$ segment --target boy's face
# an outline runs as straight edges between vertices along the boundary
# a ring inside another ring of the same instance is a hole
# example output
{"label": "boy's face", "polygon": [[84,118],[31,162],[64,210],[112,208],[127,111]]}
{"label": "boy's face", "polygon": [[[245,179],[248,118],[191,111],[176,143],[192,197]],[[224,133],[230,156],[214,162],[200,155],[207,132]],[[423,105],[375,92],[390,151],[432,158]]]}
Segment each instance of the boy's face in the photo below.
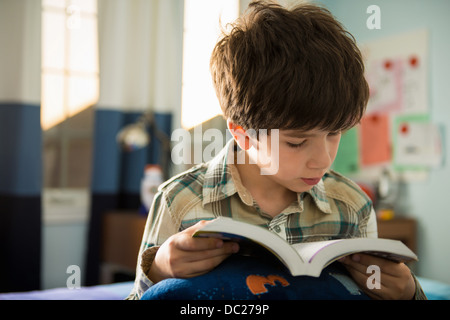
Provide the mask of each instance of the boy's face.
{"label": "boy's face", "polygon": [[[258,159],[264,159],[265,166],[261,165],[260,160],[258,164],[260,168],[267,167],[269,162],[273,166],[278,168],[272,175],[264,175],[274,182],[296,193],[310,190],[315,185],[316,185],[331,166],[336,156],[341,136],[341,132],[327,132],[320,130],[301,131],[299,130],[279,130],[279,139],[273,139],[269,136],[265,139],[260,139],[256,141],[252,139],[253,151],[250,151],[249,155]],[[273,165],[278,160],[278,167]],[[278,142],[278,148],[273,144]],[[278,150],[278,158],[276,154],[277,148]]]}

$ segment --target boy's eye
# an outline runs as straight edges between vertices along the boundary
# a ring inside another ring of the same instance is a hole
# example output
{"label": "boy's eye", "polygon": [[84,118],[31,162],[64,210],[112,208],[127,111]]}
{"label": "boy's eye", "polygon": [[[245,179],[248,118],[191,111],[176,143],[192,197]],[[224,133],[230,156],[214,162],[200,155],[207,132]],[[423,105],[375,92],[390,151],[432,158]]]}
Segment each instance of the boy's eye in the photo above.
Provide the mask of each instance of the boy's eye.
{"label": "boy's eye", "polygon": [[298,148],[302,146],[306,141],[305,139],[303,142],[299,143],[293,143],[287,142],[287,145],[292,148]]}
{"label": "boy's eye", "polygon": [[340,132],[342,131],[338,131],[334,132],[329,132],[328,135],[331,136],[336,136],[342,133]]}

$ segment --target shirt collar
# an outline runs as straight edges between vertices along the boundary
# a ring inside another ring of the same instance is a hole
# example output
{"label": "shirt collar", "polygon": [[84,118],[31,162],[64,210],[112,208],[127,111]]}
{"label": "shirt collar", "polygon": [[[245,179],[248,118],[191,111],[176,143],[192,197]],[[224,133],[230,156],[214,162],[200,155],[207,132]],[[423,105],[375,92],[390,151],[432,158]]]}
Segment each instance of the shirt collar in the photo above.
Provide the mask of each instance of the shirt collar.
{"label": "shirt collar", "polygon": [[237,191],[231,175],[231,171],[230,164],[234,163],[234,156],[237,146],[235,146],[234,140],[230,139],[225,146],[208,164],[208,168],[205,174],[203,186],[203,206],[208,203],[222,200],[233,195]]}
{"label": "shirt collar", "polygon": [[305,192],[298,195],[300,207],[300,210],[302,213],[303,209],[303,198],[308,194],[309,194],[318,208],[323,212],[327,214],[331,214],[332,212],[329,200],[329,198],[326,193],[325,189],[325,185],[323,179],[321,179],[317,185],[313,186],[310,190]]}
{"label": "shirt collar", "polygon": [[[238,193],[239,196],[244,203],[249,206],[253,205],[253,199],[249,191],[243,185],[240,179],[239,173],[235,165],[237,152],[242,152],[235,143],[234,139],[230,139],[222,150],[209,162],[207,172],[206,170],[203,186],[203,206],[209,203],[219,201]],[[331,214],[332,212],[328,198],[325,191],[325,185],[322,179],[320,182],[308,191],[298,194],[298,205],[295,209],[290,206],[284,212],[298,211],[302,212],[304,209],[304,197],[309,194],[318,208],[326,214]]]}

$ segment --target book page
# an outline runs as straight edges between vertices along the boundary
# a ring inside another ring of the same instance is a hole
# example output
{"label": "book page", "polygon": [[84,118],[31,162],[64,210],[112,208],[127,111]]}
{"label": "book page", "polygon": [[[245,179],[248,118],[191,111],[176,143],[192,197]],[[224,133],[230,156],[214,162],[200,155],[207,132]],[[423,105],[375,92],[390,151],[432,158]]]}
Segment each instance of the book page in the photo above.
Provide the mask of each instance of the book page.
{"label": "book page", "polygon": [[[288,267],[301,265],[304,260],[298,255],[296,250],[291,245],[278,235],[260,226],[254,225],[224,217],[220,217],[207,224],[201,229],[196,232],[194,236],[218,237],[227,240],[237,241],[241,247],[239,252],[243,254],[258,255],[264,253],[263,249],[274,255]],[[254,243],[258,244],[260,248],[255,247]],[[299,264],[299,259],[301,260]]]}
{"label": "book page", "polygon": [[360,252],[364,252],[369,254],[376,255],[396,261],[404,261],[417,260],[417,256],[407,247],[400,241],[396,240],[382,239],[378,238],[374,239],[368,238],[354,238],[352,239],[343,239],[295,244],[291,246],[301,255],[304,260],[310,264],[314,264],[318,267],[323,268],[331,262],[345,255]]}
{"label": "book page", "polygon": [[311,263],[311,262],[315,255],[322,250],[327,247],[337,242],[341,241],[343,240],[335,240],[331,241],[319,241],[315,242],[301,243],[293,244],[292,246],[299,254],[305,262]]}

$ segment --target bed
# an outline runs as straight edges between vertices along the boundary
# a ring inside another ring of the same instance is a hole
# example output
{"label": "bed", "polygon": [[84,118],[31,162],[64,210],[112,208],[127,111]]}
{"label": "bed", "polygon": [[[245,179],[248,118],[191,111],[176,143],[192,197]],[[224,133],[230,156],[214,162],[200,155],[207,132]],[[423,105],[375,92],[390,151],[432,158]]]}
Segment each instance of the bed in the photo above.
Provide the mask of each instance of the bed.
{"label": "bed", "polygon": [[450,285],[442,282],[421,277],[417,277],[426,295],[429,300],[450,300]]}
{"label": "bed", "polygon": [[5,293],[0,293],[0,300],[122,300],[126,298],[131,291],[134,282],[120,282],[112,284],[101,285],[85,287],[78,289],[57,288],[37,291]]}
{"label": "bed", "polygon": [[[37,291],[10,293],[0,293],[0,300],[122,300],[126,298],[132,289],[133,282],[121,282],[112,284],[87,287],[83,287],[79,289],[75,289],[59,288]],[[419,277],[419,280],[429,300],[450,300],[450,285],[445,283],[425,278]]]}

